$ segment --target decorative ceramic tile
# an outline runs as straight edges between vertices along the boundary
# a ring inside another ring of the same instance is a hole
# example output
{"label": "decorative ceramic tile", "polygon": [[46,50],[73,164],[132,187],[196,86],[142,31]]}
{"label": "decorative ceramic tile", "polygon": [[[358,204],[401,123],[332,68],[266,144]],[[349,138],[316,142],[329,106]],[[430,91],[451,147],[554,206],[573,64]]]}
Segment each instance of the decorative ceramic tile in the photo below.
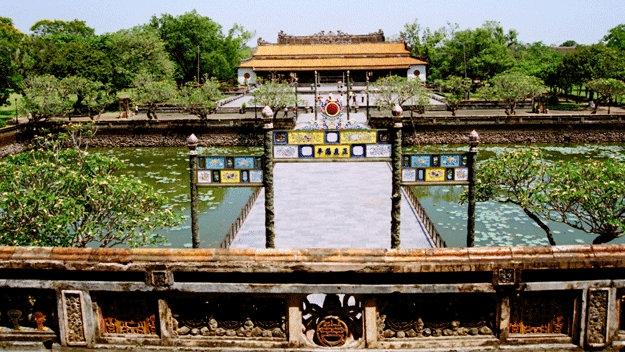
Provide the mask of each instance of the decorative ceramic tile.
{"label": "decorative ceramic tile", "polygon": [[281,145],[288,144],[288,132],[286,131],[275,131],[274,134],[274,144],[277,145]]}
{"label": "decorative ceramic tile", "polygon": [[454,178],[456,181],[468,181],[468,168],[466,167],[460,167],[455,169],[455,173]]}
{"label": "decorative ceramic tile", "polygon": [[341,143],[348,144],[365,144],[369,143],[373,144],[377,142],[377,131],[373,130],[354,130],[350,131],[341,131]]}
{"label": "decorative ceramic tile", "polygon": [[454,154],[442,154],[444,155],[440,155],[440,166],[443,167],[457,167],[461,166],[460,163],[461,159],[460,155]]}
{"label": "decorative ceramic tile", "polygon": [[417,168],[425,167],[429,167],[431,164],[431,159],[430,155],[412,155],[411,158],[411,166]]}
{"label": "decorative ceramic tile", "polygon": [[425,171],[425,181],[428,182],[441,182],[445,181],[445,169],[443,168],[437,168],[433,167],[435,168],[426,168]]}
{"label": "decorative ceramic tile", "polygon": [[225,168],[225,158],[223,157],[212,157],[208,156],[210,157],[205,157],[205,168],[210,170],[221,169]]}
{"label": "decorative ceramic tile", "polygon": [[411,168],[405,168],[403,169],[402,170],[402,181],[405,182],[415,182],[416,180],[416,171],[418,170]]}
{"label": "decorative ceramic tile", "polygon": [[340,135],[338,131],[326,131],[325,134],[325,142],[329,144],[335,144],[340,142]]}
{"label": "decorative ceramic tile", "polygon": [[298,156],[304,158],[313,158],[315,155],[315,146],[309,145],[301,145],[303,146],[299,146],[299,151]]}
{"label": "decorative ceramic tile", "polygon": [[324,131],[290,131],[288,137],[289,144],[324,144],[325,135]]}
{"label": "decorative ceramic tile", "polygon": [[211,183],[212,179],[211,178],[211,171],[209,170],[198,170],[197,175],[198,184],[199,183]]}
{"label": "decorative ceramic tile", "polygon": [[253,157],[235,157],[234,160],[234,168],[237,169],[253,169],[255,166],[255,158]]}
{"label": "decorative ceramic tile", "polygon": [[391,145],[389,144],[367,144],[366,147],[366,157],[369,158],[387,158],[391,157]]}
{"label": "decorative ceramic tile", "polygon": [[352,157],[361,158],[366,156],[365,153],[365,146],[363,145],[352,145],[351,148],[351,153]]}
{"label": "decorative ceramic tile", "polygon": [[261,170],[250,170],[249,173],[249,178],[251,183],[262,183],[263,179],[262,172]]}
{"label": "decorative ceramic tile", "polygon": [[294,159],[298,158],[298,146],[292,145],[286,145],[282,146],[274,146],[274,158],[279,159]]}
{"label": "decorative ceramic tile", "polygon": [[221,175],[221,182],[224,183],[239,183],[241,182],[240,175],[240,171],[238,170],[221,170],[220,177]]}
{"label": "decorative ceramic tile", "polygon": [[334,158],[349,158],[350,156],[349,145],[315,145],[315,158],[331,159]]}

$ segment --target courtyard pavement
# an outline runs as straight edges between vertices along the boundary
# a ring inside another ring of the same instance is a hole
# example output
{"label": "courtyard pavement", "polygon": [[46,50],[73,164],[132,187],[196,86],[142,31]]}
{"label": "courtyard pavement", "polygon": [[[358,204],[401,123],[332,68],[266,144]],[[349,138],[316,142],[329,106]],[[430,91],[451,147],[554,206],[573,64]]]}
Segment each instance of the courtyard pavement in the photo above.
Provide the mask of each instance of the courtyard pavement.
{"label": "courtyard pavement", "polygon": [[[383,162],[303,162],[301,163],[276,163],[274,169],[275,244],[277,248],[390,248],[391,172],[388,164]],[[231,248],[265,248],[264,216],[264,194],[262,190],[252,209],[231,245]],[[401,206],[401,248],[428,248],[433,247],[404,194]]]}

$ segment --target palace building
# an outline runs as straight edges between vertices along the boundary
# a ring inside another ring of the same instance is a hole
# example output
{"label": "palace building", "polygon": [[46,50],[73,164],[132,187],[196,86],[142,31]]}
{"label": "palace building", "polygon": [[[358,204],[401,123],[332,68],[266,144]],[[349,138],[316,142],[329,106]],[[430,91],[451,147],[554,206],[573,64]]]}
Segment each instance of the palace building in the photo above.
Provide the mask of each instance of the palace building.
{"label": "palace building", "polygon": [[242,62],[238,70],[238,80],[240,84],[255,84],[258,78],[270,78],[287,79],[296,77],[299,83],[314,83],[314,71],[318,72],[320,83],[328,83],[345,82],[345,74],[349,71],[352,82],[365,82],[367,74],[372,82],[378,78],[392,74],[426,81],[426,61],[411,56],[409,49],[403,41],[386,41],[383,31],[373,33],[361,35],[352,35],[341,32],[322,32],[307,36],[288,35],[281,31],[278,35],[277,43],[269,43],[260,38],[251,58]]}

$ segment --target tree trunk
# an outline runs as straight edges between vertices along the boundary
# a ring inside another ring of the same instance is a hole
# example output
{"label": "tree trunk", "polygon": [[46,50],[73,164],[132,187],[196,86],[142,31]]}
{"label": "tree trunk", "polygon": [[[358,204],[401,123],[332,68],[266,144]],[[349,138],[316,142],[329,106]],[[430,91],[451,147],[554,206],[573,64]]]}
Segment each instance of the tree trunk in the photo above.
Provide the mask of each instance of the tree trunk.
{"label": "tree trunk", "polygon": [[545,233],[547,237],[549,244],[553,246],[557,244],[556,243],[553,237],[553,235],[549,227],[535,214],[528,209],[527,208],[523,208],[523,210],[527,216],[531,218]]}
{"label": "tree trunk", "polygon": [[604,244],[609,242],[619,237],[621,233],[617,232],[613,232],[609,233],[601,234],[593,240],[593,244]]}

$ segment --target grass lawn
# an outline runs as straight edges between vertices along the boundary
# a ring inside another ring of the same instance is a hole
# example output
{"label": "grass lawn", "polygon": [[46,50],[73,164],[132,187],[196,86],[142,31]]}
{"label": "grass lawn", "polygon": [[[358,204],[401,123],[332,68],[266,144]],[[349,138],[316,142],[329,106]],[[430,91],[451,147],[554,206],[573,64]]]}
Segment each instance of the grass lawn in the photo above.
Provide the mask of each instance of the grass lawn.
{"label": "grass lawn", "polygon": [[15,112],[16,110],[15,103],[17,99],[18,106],[21,101],[21,95],[16,93],[12,93],[6,105],[0,106],[0,128],[6,125],[7,121],[15,118]]}

